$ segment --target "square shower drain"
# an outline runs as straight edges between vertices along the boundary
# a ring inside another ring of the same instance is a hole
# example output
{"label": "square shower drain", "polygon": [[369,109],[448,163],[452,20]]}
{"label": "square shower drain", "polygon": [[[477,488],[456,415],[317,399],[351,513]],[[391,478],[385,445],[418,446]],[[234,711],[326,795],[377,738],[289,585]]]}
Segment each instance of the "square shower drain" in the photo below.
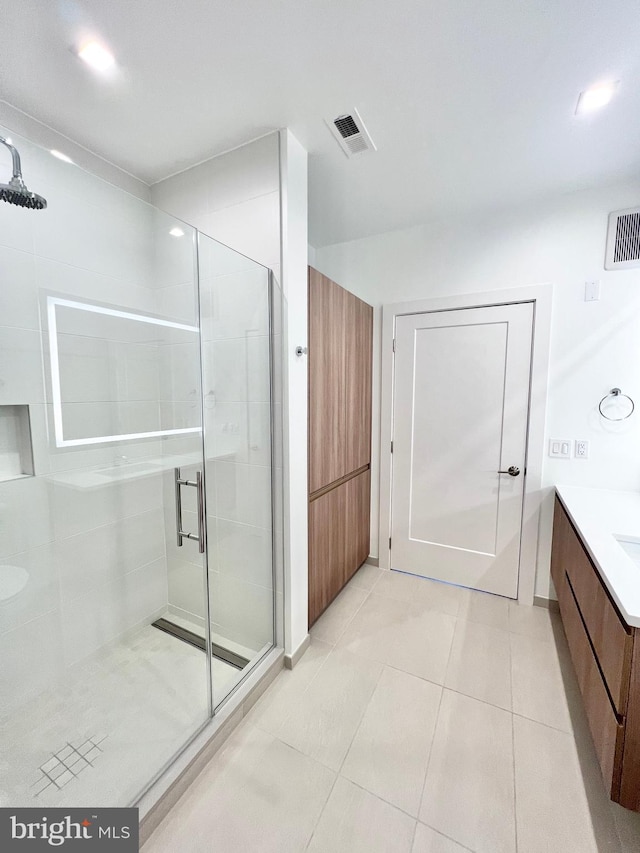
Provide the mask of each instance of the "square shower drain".
{"label": "square shower drain", "polygon": [[103,750],[101,745],[107,737],[105,736],[99,738],[95,737],[89,738],[77,746],[68,742],[49,759],[39,767],[41,777],[35,782],[33,787],[40,786],[34,796],[37,796],[53,786],[58,789],[62,788],[80,774],[85,769],[92,766]]}

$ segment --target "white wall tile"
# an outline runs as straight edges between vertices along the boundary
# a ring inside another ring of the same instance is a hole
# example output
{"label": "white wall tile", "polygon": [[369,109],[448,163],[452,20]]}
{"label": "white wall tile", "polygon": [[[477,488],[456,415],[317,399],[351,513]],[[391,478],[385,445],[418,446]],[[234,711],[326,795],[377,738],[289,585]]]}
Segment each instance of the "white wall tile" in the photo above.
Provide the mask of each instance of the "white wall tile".
{"label": "white wall tile", "polygon": [[279,149],[277,132],[208,161],[208,168],[206,174],[207,204],[209,210],[213,211],[229,207],[238,203],[274,192],[279,189]]}
{"label": "white wall tile", "polygon": [[[46,211],[34,211],[3,203],[0,207],[0,245],[32,253],[34,245],[34,224],[36,216],[44,213],[46,216]],[[11,178],[6,174],[4,179],[0,177],[0,182],[6,182],[6,178]]]}
{"label": "white wall tile", "polygon": [[205,618],[205,603],[204,570],[202,566],[199,567],[188,561],[175,558],[169,558],[168,565],[168,601],[170,605],[177,607],[200,618]]}
{"label": "white wall tile", "polygon": [[46,481],[37,477],[33,477],[0,483],[0,557],[4,559],[10,555],[26,551],[49,542],[54,538],[53,515],[48,485]]}
{"label": "white wall tile", "polygon": [[[58,585],[52,544],[49,543],[19,554],[15,554],[8,558],[0,558],[0,633],[12,630],[29,621],[50,611],[58,606]],[[6,590],[15,576],[14,567],[25,570],[28,575],[24,588],[12,596],[5,599]]]}
{"label": "white wall tile", "polygon": [[213,473],[216,491],[216,512],[219,518],[263,528],[271,528],[271,469],[267,467],[224,462],[216,462]]}
{"label": "white wall tile", "polygon": [[268,588],[272,588],[272,530],[237,523],[217,518],[218,569],[222,574]]}
{"label": "white wall tile", "polygon": [[198,315],[195,286],[193,281],[189,282],[165,287],[158,291],[157,296],[159,313],[176,322],[198,325]]}
{"label": "white wall tile", "polygon": [[41,343],[41,337],[38,331],[0,326],[0,405],[8,404],[45,403],[44,392]]}
{"label": "white wall tile", "polygon": [[201,386],[200,371],[200,351],[199,340],[195,339],[193,342],[167,345],[160,347],[160,386],[159,399],[165,401],[175,401],[192,402],[199,399]]}
{"label": "white wall tile", "polygon": [[[194,229],[170,216],[158,211],[154,211],[153,218],[154,236],[151,263],[151,286],[157,289],[170,287],[187,283],[191,285],[190,303],[195,305],[196,293],[194,285],[197,276],[196,261],[196,233]],[[179,229],[183,232],[182,236],[174,236],[170,231]]]}
{"label": "white wall tile", "polygon": [[160,475],[145,476],[91,488],[82,488],[63,481],[61,474],[58,480],[53,474],[47,478],[54,523],[55,538],[65,538],[117,520],[162,507],[162,491]]}
{"label": "white wall tile", "polygon": [[0,682],[3,686],[0,696],[0,713],[6,712],[33,698],[49,685],[60,677],[63,666],[62,639],[60,615],[57,611],[52,611],[17,628],[0,636]]}
{"label": "white wall tile", "polygon": [[269,335],[268,275],[266,271],[245,259],[243,269],[225,274],[215,268],[208,274],[205,267],[201,280],[202,332],[204,340],[220,340],[228,338],[239,338],[251,335]]}
{"label": "white wall tile", "polygon": [[68,603],[64,603],[62,609],[65,657],[65,664],[69,666],[87,657],[151,615],[167,606],[167,576],[165,562],[161,559],[102,586],[97,587]]}
{"label": "white wall tile", "polygon": [[185,401],[167,402],[163,401],[159,403],[160,419],[160,428],[163,430],[186,429],[201,428],[202,416],[201,403],[198,393],[191,393],[196,389],[191,389],[189,393],[190,401]]}
{"label": "white wall tile", "polygon": [[257,650],[273,640],[273,601],[272,590],[252,584],[222,573],[213,573],[210,579],[210,595],[212,619],[218,627],[219,632],[230,640]]}
{"label": "white wall tile", "polygon": [[158,403],[153,401],[134,402],[121,401],[117,402],[93,402],[61,403],[64,436],[64,440],[75,440],[91,438],[103,438],[147,432],[155,432],[165,428],[179,428],[172,425],[180,422],[180,418],[163,411],[164,419],[163,421]]}
{"label": "white wall tile", "polygon": [[[45,297],[47,292],[60,296],[62,295],[82,301],[87,301],[119,308],[152,313],[156,310],[158,297],[155,291],[143,285],[124,281],[99,270],[95,271],[83,269],[77,266],[46,258],[35,256],[35,278],[37,287],[43,291]],[[41,301],[41,312],[44,307]]]}
{"label": "white wall tile", "polygon": [[267,267],[271,267],[280,262],[280,195],[278,190],[265,195],[218,210],[209,213],[199,230],[229,247]]}
{"label": "white wall tile", "polygon": [[87,200],[81,205],[76,198],[55,190],[52,185],[43,185],[43,192],[48,194],[49,206],[42,217],[34,217],[34,247],[37,255],[88,270],[141,284],[148,283],[150,254],[149,250],[150,222],[139,222],[121,215],[115,208],[101,208]]}
{"label": "white wall tile", "polygon": [[3,325],[36,330],[40,328],[37,295],[35,287],[35,267],[34,258],[31,253],[1,246],[0,244],[0,317]]}
{"label": "white wall tile", "polygon": [[70,601],[85,593],[88,589],[102,585],[164,557],[165,550],[163,510],[159,509],[126,518],[116,523],[105,525],[55,542],[53,548],[60,585],[62,601]]}
{"label": "white wall tile", "polygon": [[115,366],[111,361],[110,342],[99,338],[65,334],[57,334],[57,348],[59,367],[60,395],[64,403],[88,402],[93,401],[106,402],[113,399],[112,384],[112,376]]}

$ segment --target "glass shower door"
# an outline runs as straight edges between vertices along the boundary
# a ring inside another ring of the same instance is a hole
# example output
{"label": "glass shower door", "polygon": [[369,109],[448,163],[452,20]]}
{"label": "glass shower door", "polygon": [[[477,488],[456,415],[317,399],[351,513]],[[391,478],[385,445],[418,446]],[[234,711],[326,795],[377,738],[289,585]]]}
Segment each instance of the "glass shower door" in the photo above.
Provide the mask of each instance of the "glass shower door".
{"label": "glass shower door", "polygon": [[204,403],[204,441],[210,630],[212,646],[213,704],[218,706],[274,643],[274,598],[272,492],[272,412],[271,297],[270,270],[200,233],[198,239],[201,326],[202,384]]}

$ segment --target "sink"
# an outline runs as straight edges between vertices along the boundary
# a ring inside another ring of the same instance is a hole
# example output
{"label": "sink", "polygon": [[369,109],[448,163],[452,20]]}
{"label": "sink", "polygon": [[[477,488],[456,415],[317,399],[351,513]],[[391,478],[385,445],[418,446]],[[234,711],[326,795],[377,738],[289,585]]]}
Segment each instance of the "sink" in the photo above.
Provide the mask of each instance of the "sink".
{"label": "sink", "polygon": [[630,536],[614,535],[614,537],[623,550],[634,562],[640,566],[640,540]]}

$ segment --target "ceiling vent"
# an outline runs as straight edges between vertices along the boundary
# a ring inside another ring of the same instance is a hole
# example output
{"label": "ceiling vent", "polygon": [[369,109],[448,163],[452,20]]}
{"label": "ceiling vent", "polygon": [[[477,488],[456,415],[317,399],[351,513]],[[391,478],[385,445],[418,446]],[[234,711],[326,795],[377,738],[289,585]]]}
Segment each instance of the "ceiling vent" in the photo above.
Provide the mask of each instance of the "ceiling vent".
{"label": "ceiling vent", "polygon": [[640,267],[640,207],[618,211],[612,212],[609,216],[605,262],[605,269],[610,270]]}
{"label": "ceiling vent", "polygon": [[375,151],[376,147],[371,138],[357,110],[353,109],[347,113],[342,114],[331,120],[325,120],[346,156],[350,158],[371,151]]}

